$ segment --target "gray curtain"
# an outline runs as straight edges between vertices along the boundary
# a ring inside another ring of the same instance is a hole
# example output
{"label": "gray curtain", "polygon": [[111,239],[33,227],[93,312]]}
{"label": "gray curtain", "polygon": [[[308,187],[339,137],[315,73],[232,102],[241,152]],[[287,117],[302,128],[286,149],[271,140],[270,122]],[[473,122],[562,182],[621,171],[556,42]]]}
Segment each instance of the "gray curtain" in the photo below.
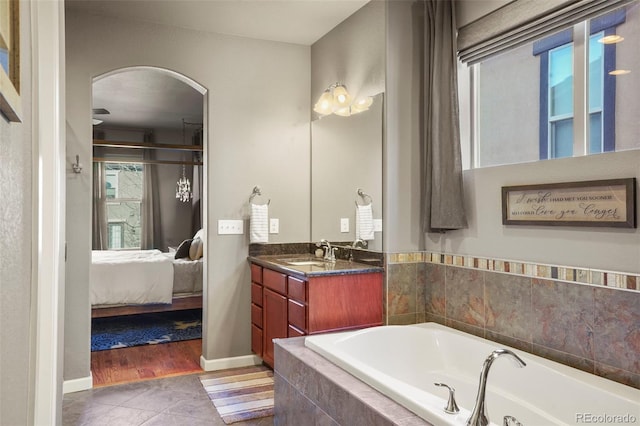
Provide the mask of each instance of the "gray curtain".
{"label": "gray curtain", "polygon": [[422,112],[421,134],[422,162],[422,193],[421,206],[423,221],[423,232],[434,232],[465,228],[467,224],[463,201],[463,194],[457,89],[456,28],[453,1],[429,0],[421,0],[416,3],[416,10],[422,32],[423,51],[421,97],[420,101]]}
{"label": "gray curtain", "polygon": [[103,162],[93,162],[93,198],[92,221],[92,246],[93,250],[106,250],[108,247],[106,204],[105,167]]}
{"label": "gray curtain", "polygon": [[[160,211],[160,202],[157,165],[153,164],[145,163],[143,171],[143,196],[141,210],[142,226],[141,235],[141,249],[152,249],[156,248],[163,250],[162,243],[163,245]],[[155,160],[155,152],[152,150],[144,150],[143,160]]]}

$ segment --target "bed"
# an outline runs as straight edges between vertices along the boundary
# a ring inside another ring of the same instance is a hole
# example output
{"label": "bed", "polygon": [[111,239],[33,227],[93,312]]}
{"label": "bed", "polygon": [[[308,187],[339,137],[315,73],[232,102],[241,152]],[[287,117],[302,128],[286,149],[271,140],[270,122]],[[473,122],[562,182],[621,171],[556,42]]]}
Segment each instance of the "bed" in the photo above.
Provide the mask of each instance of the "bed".
{"label": "bed", "polygon": [[192,260],[188,258],[175,259],[175,253],[165,253],[158,250],[128,250],[124,251],[94,250],[92,254],[92,261],[90,271],[90,301],[92,308],[92,317],[100,317],[196,308],[202,307],[202,271],[203,259]]}

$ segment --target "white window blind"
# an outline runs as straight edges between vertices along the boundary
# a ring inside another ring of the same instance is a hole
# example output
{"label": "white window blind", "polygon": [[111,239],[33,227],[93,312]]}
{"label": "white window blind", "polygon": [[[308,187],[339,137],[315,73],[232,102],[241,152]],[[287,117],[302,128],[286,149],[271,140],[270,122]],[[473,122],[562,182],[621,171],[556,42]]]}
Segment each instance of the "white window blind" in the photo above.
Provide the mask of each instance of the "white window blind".
{"label": "white window blind", "polygon": [[460,28],[458,32],[458,54],[461,61],[473,64],[504,51],[552,34],[586,20],[639,0],[516,0],[487,15]]}

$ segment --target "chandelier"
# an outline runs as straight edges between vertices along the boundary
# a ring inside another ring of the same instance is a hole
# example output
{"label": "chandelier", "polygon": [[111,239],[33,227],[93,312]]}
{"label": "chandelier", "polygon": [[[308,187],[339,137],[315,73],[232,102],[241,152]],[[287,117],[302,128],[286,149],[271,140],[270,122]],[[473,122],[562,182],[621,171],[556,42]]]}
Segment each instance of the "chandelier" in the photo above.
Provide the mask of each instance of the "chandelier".
{"label": "chandelier", "polygon": [[178,199],[182,202],[189,202],[193,197],[191,190],[191,185],[189,180],[186,176],[185,167],[183,164],[182,171],[182,176],[178,179],[176,187],[176,199]]}
{"label": "chandelier", "polygon": [[[188,202],[192,200],[193,196],[191,189],[191,184],[189,180],[186,175],[185,165],[183,161],[182,168],[182,176],[178,180],[176,186],[176,198],[182,202]],[[183,144],[187,145],[186,144],[186,136],[185,127],[187,123],[183,117],[182,119],[182,132]]]}

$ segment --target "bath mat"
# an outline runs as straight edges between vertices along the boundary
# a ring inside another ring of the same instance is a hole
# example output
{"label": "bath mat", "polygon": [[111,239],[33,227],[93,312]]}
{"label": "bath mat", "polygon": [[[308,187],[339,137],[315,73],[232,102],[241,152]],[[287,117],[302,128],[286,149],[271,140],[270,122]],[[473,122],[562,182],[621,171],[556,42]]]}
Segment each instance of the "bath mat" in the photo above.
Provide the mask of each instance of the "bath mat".
{"label": "bath mat", "polygon": [[273,371],[264,366],[252,366],[219,371],[200,376],[201,383],[208,394],[214,406],[226,424],[266,417],[273,415],[274,396],[273,383]]}
{"label": "bath mat", "polygon": [[202,338],[202,310],[198,309],[142,314],[115,317],[97,318],[92,319],[91,338],[91,351],[98,351],[144,345],[165,343]]}

